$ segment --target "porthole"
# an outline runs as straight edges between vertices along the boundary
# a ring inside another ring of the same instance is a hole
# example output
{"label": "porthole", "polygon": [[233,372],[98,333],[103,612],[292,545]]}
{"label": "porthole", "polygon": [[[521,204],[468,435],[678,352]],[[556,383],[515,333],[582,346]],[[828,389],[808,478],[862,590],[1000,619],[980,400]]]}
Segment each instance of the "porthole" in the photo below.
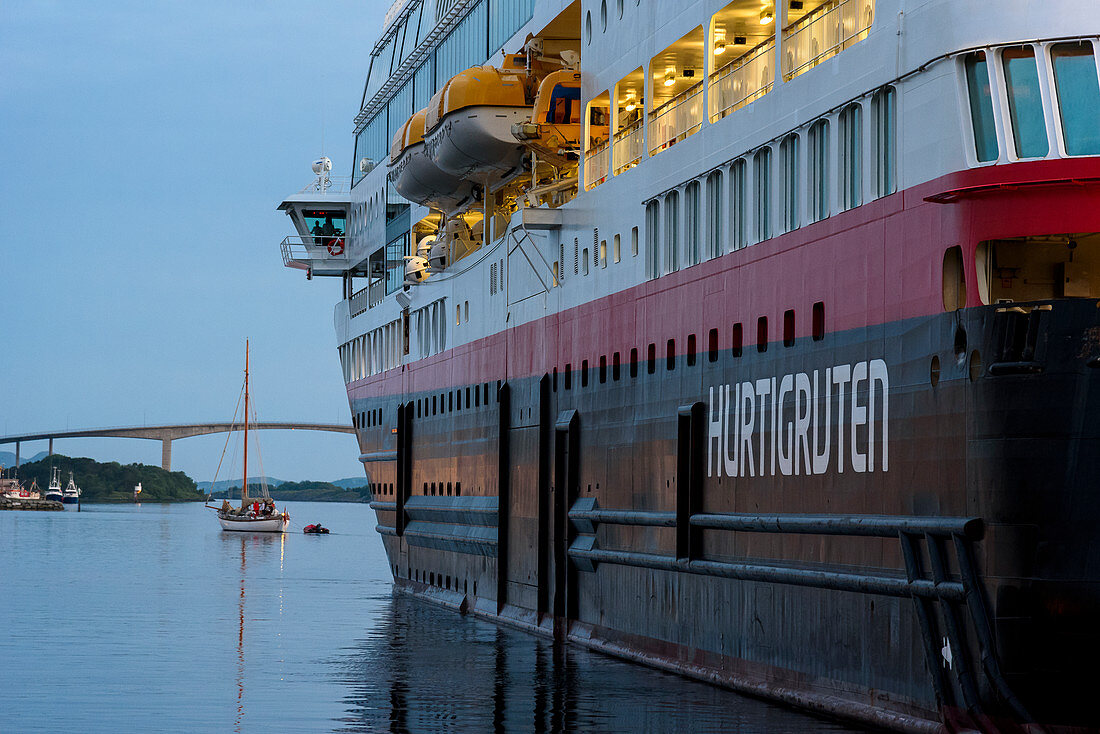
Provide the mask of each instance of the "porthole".
{"label": "porthole", "polygon": [[938,355],[934,355],[931,359],[930,370],[930,383],[932,387],[936,387],[940,379],[940,361]]}
{"label": "porthole", "polygon": [[592,36],[592,22],[591,11],[587,11],[585,21],[585,30],[586,44],[589,45],[591,44]]}
{"label": "porthole", "polygon": [[602,0],[600,10],[601,32],[605,32],[607,25],[607,5],[606,0]]}
{"label": "porthole", "polygon": [[980,354],[978,350],[974,350],[971,355],[970,362],[969,374],[971,382],[975,382],[981,375],[982,371],[982,364]]}

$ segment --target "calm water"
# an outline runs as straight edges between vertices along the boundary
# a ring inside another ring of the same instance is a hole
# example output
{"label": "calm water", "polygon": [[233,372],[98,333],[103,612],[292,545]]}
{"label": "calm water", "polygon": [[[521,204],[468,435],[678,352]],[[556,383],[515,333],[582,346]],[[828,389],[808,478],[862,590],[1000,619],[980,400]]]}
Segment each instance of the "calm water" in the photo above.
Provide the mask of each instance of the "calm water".
{"label": "calm water", "polygon": [[[851,730],[722,690],[572,647],[557,647],[535,637],[391,594],[390,577],[371,511],[363,504],[289,503],[294,533],[282,536],[223,533],[211,512],[196,505],[85,505],[81,513],[0,512],[0,723],[0,732],[377,732],[794,732]],[[296,530],[318,520],[334,531],[330,536],[305,536]]]}

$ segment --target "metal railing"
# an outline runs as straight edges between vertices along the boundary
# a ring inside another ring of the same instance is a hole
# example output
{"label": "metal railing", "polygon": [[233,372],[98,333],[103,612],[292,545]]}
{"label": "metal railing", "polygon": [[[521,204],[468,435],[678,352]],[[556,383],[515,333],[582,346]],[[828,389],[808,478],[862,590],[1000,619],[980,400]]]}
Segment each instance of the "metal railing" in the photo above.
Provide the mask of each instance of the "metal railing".
{"label": "metal railing", "polygon": [[874,0],[831,0],[786,29],[783,38],[783,72],[785,80],[789,80],[823,62],[866,37],[874,16]]}
{"label": "metal railing", "polygon": [[669,100],[649,114],[649,151],[652,155],[684,139],[700,129],[703,122],[703,85],[700,81]]}
{"label": "metal railing", "polygon": [[584,169],[585,189],[590,189],[604,182],[608,176],[610,157],[610,141],[606,141],[586,152]]}
{"label": "metal railing", "polygon": [[748,104],[769,92],[774,84],[771,62],[776,43],[772,38],[756,47],[712,74],[709,85],[709,111],[713,122]]}
{"label": "metal railing", "polygon": [[352,294],[348,300],[350,317],[354,318],[381,303],[385,295],[385,278],[380,278]]}
{"label": "metal railing", "polygon": [[322,263],[336,265],[348,263],[346,238],[344,235],[303,237],[299,235],[290,235],[283,239],[280,246],[284,266],[299,269],[308,269]]}
{"label": "metal railing", "polygon": [[312,181],[297,193],[302,194],[321,193],[329,195],[338,194],[347,194],[351,191],[352,176],[329,176],[322,179],[319,178]]}
{"label": "metal railing", "polygon": [[625,128],[615,133],[613,141],[613,161],[614,171],[616,175],[636,165],[641,159],[644,153],[643,120],[639,119]]}

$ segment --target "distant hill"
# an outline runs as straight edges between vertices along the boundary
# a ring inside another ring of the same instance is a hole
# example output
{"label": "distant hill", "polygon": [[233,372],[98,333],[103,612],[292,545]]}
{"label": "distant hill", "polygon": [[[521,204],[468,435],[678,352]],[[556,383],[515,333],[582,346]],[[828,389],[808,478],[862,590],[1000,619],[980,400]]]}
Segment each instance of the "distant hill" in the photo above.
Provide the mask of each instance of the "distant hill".
{"label": "distant hill", "polygon": [[[6,468],[15,466],[16,460],[15,453],[7,451],[0,451],[0,465]],[[32,456],[20,455],[20,464],[34,462],[48,456],[48,452],[40,451]]]}
{"label": "distant hill", "polygon": [[[220,480],[215,483],[208,481],[200,481],[196,483],[197,488],[203,491],[216,493],[220,496],[227,489],[231,487],[239,491],[240,479],[230,479],[228,480]],[[346,489],[355,489],[369,486],[366,476],[340,479],[328,483],[307,481],[300,484],[327,484]],[[286,480],[268,477],[266,481],[269,487],[275,487],[290,483]],[[261,477],[249,477],[249,487],[260,484]]]}
{"label": "distant hill", "polygon": [[60,470],[62,487],[67,483],[69,471],[73,472],[75,482],[82,490],[82,502],[132,502],[134,485],[142,484],[141,502],[202,501],[205,495],[198,490],[193,480],[182,472],[168,472],[158,466],[139,464],[122,465],[116,462],[101,463],[89,458],[76,458],[55,454],[39,460],[22,464],[19,470],[19,477],[24,486],[29,486],[32,480],[36,480],[40,490],[44,491],[49,486],[51,467],[56,467]]}
{"label": "distant hill", "polygon": [[[313,481],[295,482],[280,482],[277,486],[268,480],[269,490],[277,502],[288,501],[324,501],[347,502],[370,502],[369,488],[365,486],[349,488],[338,486],[334,483]],[[214,493],[215,499],[238,499],[240,495],[240,485],[238,483]],[[262,490],[260,483],[249,481],[249,496],[259,496]]]}

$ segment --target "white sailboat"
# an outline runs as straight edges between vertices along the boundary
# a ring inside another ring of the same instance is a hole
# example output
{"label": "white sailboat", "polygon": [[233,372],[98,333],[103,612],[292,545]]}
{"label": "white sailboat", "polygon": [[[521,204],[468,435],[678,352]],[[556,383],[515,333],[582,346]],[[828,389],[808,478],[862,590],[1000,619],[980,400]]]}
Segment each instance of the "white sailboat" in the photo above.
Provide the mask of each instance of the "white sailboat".
{"label": "white sailboat", "polygon": [[220,507],[206,506],[217,511],[217,516],[223,530],[228,531],[267,532],[283,533],[289,521],[289,516],[285,510],[281,513],[276,510],[274,502],[268,493],[266,483],[261,483],[262,493],[260,497],[250,498],[248,494],[248,441],[249,419],[249,356],[248,343],[246,340],[246,351],[244,389],[243,454],[243,476],[240,507],[234,507],[227,498]]}

